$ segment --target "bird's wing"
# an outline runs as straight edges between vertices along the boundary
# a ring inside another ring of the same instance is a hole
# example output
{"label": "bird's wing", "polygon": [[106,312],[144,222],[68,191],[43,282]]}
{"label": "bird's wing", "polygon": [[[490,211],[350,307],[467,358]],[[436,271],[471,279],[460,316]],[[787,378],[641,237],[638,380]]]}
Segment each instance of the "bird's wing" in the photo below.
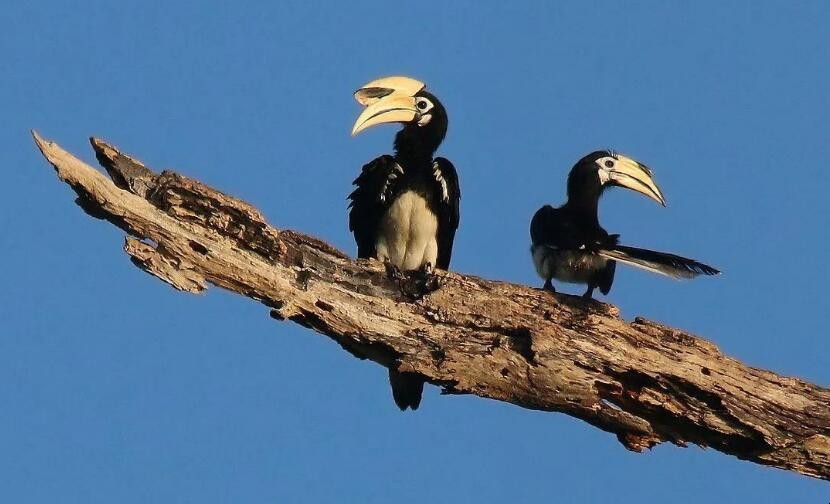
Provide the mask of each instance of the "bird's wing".
{"label": "bird's wing", "polygon": [[437,239],[438,251],[436,267],[443,269],[449,268],[455,234],[460,222],[460,187],[457,173],[451,162],[444,158],[438,157],[433,161],[433,181],[436,185],[438,197],[438,234]]}
{"label": "bird's wing", "polygon": [[377,229],[381,219],[394,198],[398,179],[403,175],[403,169],[395,160],[393,156],[384,155],[375,159],[363,166],[361,173],[353,182],[356,187],[349,197],[349,229],[353,232],[358,249],[358,258],[371,258],[376,256],[375,244]]}
{"label": "bird's wing", "polygon": [[590,253],[596,253],[599,248],[610,248],[618,244],[619,234],[609,234],[600,227],[583,225],[567,208],[555,208],[549,205],[545,205],[536,212],[532,219],[530,228],[532,243],[536,245],[543,245],[556,250],[565,250],[584,251]]}
{"label": "bird's wing", "polygon": [[575,250],[584,249],[589,245],[584,238],[582,231],[576,223],[565,210],[546,205],[537,210],[532,219],[530,229],[532,244],[541,245],[557,250]]}

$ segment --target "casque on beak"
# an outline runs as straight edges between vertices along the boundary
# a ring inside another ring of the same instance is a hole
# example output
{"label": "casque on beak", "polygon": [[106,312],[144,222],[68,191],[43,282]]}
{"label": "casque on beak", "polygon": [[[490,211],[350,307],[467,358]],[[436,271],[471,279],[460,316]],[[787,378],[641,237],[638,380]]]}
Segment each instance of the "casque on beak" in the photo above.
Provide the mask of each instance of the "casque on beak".
{"label": "casque on beak", "polygon": [[363,86],[354,93],[355,99],[362,105],[366,107],[354,123],[351,135],[353,136],[370,127],[378,124],[396,122],[408,122],[414,120],[418,113],[415,95],[425,87],[424,83],[411,78],[400,76],[392,76],[372,81]]}
{"label": "casque on beak", "polygon": [[666,203],[665,198],[653,179],[650,169],[634,160],[618,154],[616,162],[612,168],[601,167],[600,169],[604,174],[610,184],[625,187],[642,194],[656,201],[660,204],[665,207]]}

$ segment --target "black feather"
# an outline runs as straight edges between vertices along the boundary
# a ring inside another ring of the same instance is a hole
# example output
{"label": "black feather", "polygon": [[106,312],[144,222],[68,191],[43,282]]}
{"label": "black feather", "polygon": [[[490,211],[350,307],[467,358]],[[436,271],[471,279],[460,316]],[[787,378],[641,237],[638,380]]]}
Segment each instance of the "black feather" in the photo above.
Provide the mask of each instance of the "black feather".
{"label": "black feather", "polygon": [[617,245],[612,247],[600,249],[598,253],[604,257],[637,266],[676,278],[690,278],[700,275],[717,275],[721,272],[715,268],[692,259],[673,254],[628,246]]}
{"label": "black feather", "polygon": [[356,187],[349,197],[349,228],[354,234],[358,249],[358,258],[371,258],[376,256],[375,246],[377,229],[381,219],[397,193],[397,186],[402,170],[392,155],[383,155],[364,165],[360,175],[352,182]]}
{"label": "black feather", "polygon": [[440,157],[434,159],[434,173],[441,177],[443,184],[436,178],[439,194],[442,194],[446,185],[446,199],[439,198],[438,211],[438,234],[437,239],[438,249],[437,262],[436,266],[441,269],[448,270],[451,259],[453,245],[455,234],[460,222],[460,187],[457,173],[451,162],[444,158]]}
{"label": "black feather", "polygon": [[425,382],[421,376],[413,373],[402,372],[389,368],[389,380],[393,395],[393,398],[397,406],[403,411],[410,407],[413,410],[417,410],[421,402],[424,384]]}

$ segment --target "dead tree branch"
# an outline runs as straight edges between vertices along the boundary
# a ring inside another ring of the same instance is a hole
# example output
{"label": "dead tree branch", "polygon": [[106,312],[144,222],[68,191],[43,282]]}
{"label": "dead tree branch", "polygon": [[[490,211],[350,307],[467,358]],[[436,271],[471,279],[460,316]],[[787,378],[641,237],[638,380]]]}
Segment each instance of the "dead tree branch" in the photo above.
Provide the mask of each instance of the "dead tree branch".
{"label": "dead tree branch", "polygon": [[37,146],[62,179],[78,194],[77,202],[89,215],[109,221],[129,234],[124,249],[138,267],[181,290],[196,294],[212,284],[267,304],[274,318],[292,321],[330,337],[355,356],[420,374],[448,394],[465,393],[512,403],[525,408],[566,413],[616,435],[624,446],[637,452],[666,440],[681,446],[691,442],[751,461],[830,480],[830,390],[800,380],[749,367],[722,354],[715,345],[688,333],[639,318],[628,324],[614,307],[522,286],[440,271],[441,288],[414,302],[377,262],[355,261],[322,241],[294,231],[275,229],[253,206],[171,171],[158,174],[99,139],[91,139],[98,159],[112,179],[34,133]]}

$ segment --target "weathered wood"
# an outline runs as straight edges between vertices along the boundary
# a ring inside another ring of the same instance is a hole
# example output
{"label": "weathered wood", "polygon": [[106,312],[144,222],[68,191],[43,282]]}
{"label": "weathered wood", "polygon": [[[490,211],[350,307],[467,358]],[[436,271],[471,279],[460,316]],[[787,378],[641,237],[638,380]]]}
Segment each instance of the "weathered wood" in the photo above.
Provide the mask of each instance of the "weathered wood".
{"label": "weathered wood", "polygon": [[36,144],[61,178],[75,190],[83,210],[109,221],[129,233],[125,249],[138,266],[181,290],[198,293],[210,283],[265,303],[275,318],[294,322],[329,336],[354,355],[421,375],[448,394],[467,393],[509,402],[525,408],[566,413],[616,435],[625,447],[638,452],[666,440],[681,446],[691,442],[759,463],[830,480],[830,390],[797,379],[750,367],[722,354],[714,344],[685,332],[639,318],[628,324],[613,306],[522,286],[440,271],[441,288],[414,302],[376,261],[356,261],[314,237],[269,226],[260,212],[248,204],[171,171],[158,174],[101,140],[91,139],[99,160],[115,182],[35,133]]}

